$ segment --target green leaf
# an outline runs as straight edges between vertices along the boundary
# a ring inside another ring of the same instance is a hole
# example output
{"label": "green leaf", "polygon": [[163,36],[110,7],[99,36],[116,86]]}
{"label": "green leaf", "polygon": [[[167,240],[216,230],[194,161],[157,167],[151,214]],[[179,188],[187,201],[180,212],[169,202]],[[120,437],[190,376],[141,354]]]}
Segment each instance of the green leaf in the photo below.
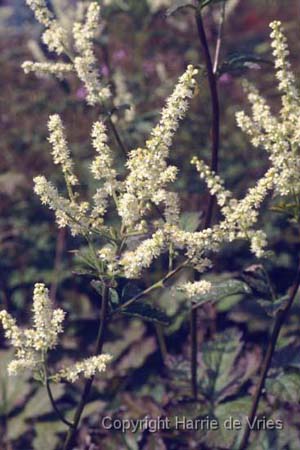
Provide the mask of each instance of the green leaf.
{"label": "green leaf", "polygon": [[236,329],[229,329],[217,336],[215,340],[207,342],[203,344],[203,352],[202,357],[204,365],[199,372],[199,385],[205,394],[209,399],[213,399],[215,403],[219,403],[224,399],[237,393],[241,387],[257,370],[259,363],[259,358],[255,352],[242,352],[243,346],[241,339],[241,335]]}
{"label": "green leaf", "polygon": [[282,371],[278,371],[275,377],[271,377],[267,378],[266,383],[266,388],[269,394],[273,395],[278,399],[283,402],[298,403],[300,402],[300,373],[298,372],[285,373]]}
{"label": "green leaf", "polygon": [[125,309],[121,311],[121,313],[127,315],[131,316],[138,317],[143,320],[160,324],[166,326],[170,324],[170,320],[166,313],[160,309],[148,303],[143,302],[136,302]]}
{"label": "green leaf", "polygon": [[[240,428],[244,427],[245,418],[249,413],[252,403],[252,399],[249,395],[235,400],[218,405],[215,409],[215,415],[220,425],[219,430],[209,432],[207,436],[207,443],[214,448],[220,447],[225,448],[232,449],[237,438],[241,432]],[[232,424],[235,419],[235,427],[230,427],[230,419]]]}
{"label": "green leaf", "polygon": [[197,212],[185,212],[181,214],[179,222],[179,227],[185,231],[192,232],[196,231],[200,224],[202,215]]}
{"label": "green leaf", "polygon": [[[75,261],[80,264],[81,264],[85,267],[83,269],[84,271],[86,268],[90,268],[86,270],[90,270],[95,271],[97,272],[97,268],[95,260],[95,256],[91,249],[87,247],[80,249],[79,251],[75,251]],[[81,268],[78,269],[81,270]]]}
{"label": "green leaf", "polygon": [[99,280],[95,280],[95,279],[90,282],[92,283],[90,283],[94,290],[96,290],[96,292],[102,296],[103,290],[103,285]]}
{"label": "green leaf", "polygon": [[120,304],[120,300],[119,295],[116,289],[109,288],[109,296],[111,304],[115,307],[119,305]]}
{"label": "green leaf", "polygon": [[289,298],[288,294],[277,299],[273,302],[268,300],[262,299],[258,299],[256,300],[269,316],[274,317],[275,317],[279,310],[280,311],[285,306],[289,299]]}
{"label": "green leaf", "polygon": [[261,57],[257,55],[251,53],[249,54],[240,54],[231,56],[228,60],[224,61],[218,70],[218,75],[220,76],[226,73],[237,74],[243,73],[246,69],[250,69],[259,66],[259,64],[267,64],[272,65],[272,62]]}
{"label": "green leaf", "polygon": [[272,300],[273,295],[272,294],[270,283],[267,273],[262,265],[252,265],[247,268],[241,273],[241,277],[246,284],[250,287],[253,292],[257,297],[261,297],[268,300]]}
{"label": "green leaf", "polygon": [[194,300],[193,298],[193,303],[200,304],[205,303],[209,301],[219,301],[228,297],[236,295],[242,295],[251,294],[251,290],[248,285],[244,282],[236,279],[231,280],[223,281],[222,282],[214,283],[211,290],[206,294],[201,295]]}

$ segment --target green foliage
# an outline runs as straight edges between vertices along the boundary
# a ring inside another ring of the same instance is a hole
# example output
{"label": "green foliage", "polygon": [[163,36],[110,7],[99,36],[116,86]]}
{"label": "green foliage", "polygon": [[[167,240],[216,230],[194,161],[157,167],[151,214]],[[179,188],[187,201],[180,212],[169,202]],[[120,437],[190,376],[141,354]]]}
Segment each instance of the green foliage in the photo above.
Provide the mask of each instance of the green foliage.
{"label": "green foliage", "polygon": [[[285,222],[286,217],[296,217],[300,207],[292,200],[284,203],[277,201],[272,211],[265,211],[263,218],[276,256],[269,260],[268,273],[254,262],[243,245],[238,243],[223,250],[216,260],[215,270],[211,275],[213,291],[195,300],[199,308],[198,330],[203,340],[199,355],[198,383],[200,396],[197,402],[191,400],[189,348],[187,334],[189,306],[183,295],[167,285],[149,298],[147,303],[136,303],[126,309],[108,329],[105,350],[115,356],[107,378],[97,381],[85,414],[80,436],[104,450],[123,447],[161,450],[197,448],[202,445],[211,450],[219,447],[233,449],[240,433],[222,429],[216,432],[150,434],[122,437],[120,433],[92,433],[102,414],[122,414],[126,417],[184,415],[193,419],[210,415],[222,422],[229,416],[241,418],[248,414],[272,320],[287,298],[286,293],[294,273],[295,257],[299,249],[299,239],[294,228]],[[79,246],[65,233],[62,244],[52,218],[33,198],[31,180],[41,170],[56,181],[55,169],[50,163],[45,124],[49,112],[62,112],[70,130],[73,150],[79,163],[76,169],[85,181],[82,194],[86,197],[91,187],[87,176],[90,152],[86,137],[91,123],[98,116],[79,99],[79,86],[71,79],[66,97],[59,83],[50,78],[26,80],[19,68],[21,62],[29,57],[25,34],[19,38],[6,35],[1,46],[1,79],[6,100],[2,118],[7,131],[2,138],[0,189],[0,293],[1,305],[27,320],[32,283],[42,281],[51,284],[58,304],[72,302],[68,333],[62,345],[67,359],[78,353],[86,354],[96,335],[99,300],[101,293],[94,256],[89,249],[83,249],[71,263],[73,249]],[[201,63],[192,14],[174,14],[180,9],[191,6],[193,2],[177,1],[168,9],[169,20],[161,10],[153,17],[149,10],[149,2],[116,0],[111,7],[103,7],[105,32],[98,44],[99,67],[113,75],[116,67],[124,72],[138,112],[135,119],[127,125],[122,121],[121,132],[130,150],[141,144],[157,119],[163,99],[170,93],[174,80],[188,62]],[[278,110],[278,98],[273,89],[266,34],[269,17],[284,16],[292,37],[293,55],[299,54],[298,41],[293,38],[297,24],[293,21],[297,5],[292,0],[287,11],[285,3],[253,1],[240,3],[236,13],[226,22],[218,73],[222,115],[222,139],[220,171],[238,198],[265,169],[266,158],[252,149],[237,129],[234,120],[234,110],[244,108],[238,77],[245,74],[259,83],[264,95],[270,99],[272,111]],[[259,413],[284,420],[284,431],[255,431],[249,450],[296,450],[300,448],[298,403],[299,399],[299,308],[297,302],[282,331],[279,349],[274,356]],[[44,391],[37,389],[27,377],[8,378],[4,368],[12,354],[1,350],[0,385],[1,433],[19,450],[30,448],[52,450],[60,443],[65,427],[57,420]],[[209,95],[203,70],[199,94],[194,102],[191,114],[179,134],[171,156],[172,162],[186,170],[187,177],[177,182],[183,198],[180,225],[183,230],[192,232],[201,228],[202,216],[197,211],[206,208],[204,192],[199,190],[198,177],[189,167],[190,154],[198,152],[209,161],[210,144]],[[145,287],[144,283],[133,282],[124,286],[123,281],[110,287],[110,310],[121,306]],[[217,26],[212,5],[222,6],[221,0],[202,0],[201,5],[213,55]],[[60,407],[70,420],[80,392],[61,385],[54,393]],[[168,369],[162,366],[152,324],[164,325],[168,354]],[[168,263],[164,261],[153,268],[144,279],[146,285],[160,278]],[[121,120],[127,107],[125,102],[112,116]],[[118,164],[123,165],[115,143],[111,138]],[[190,272],[186,271],[177,282],[189,279]],[[107,51],[110,56],[104,65],[103,58]],[[246,330],[243,339],[237,328]],[[241,267],[251,268],[240,274]],[[62,348],[56,350],[61,357]],[[71,270],[76,276],[71,280]]]}
{"label": "green foliage", "polygon": [[212,288],[210,292],[202,295],[193,300],[193,303],[200,305],[210,301],[219,302],[223,300],[228,298],[244,296],[252,293],[250,288],[245,282],[235,279],[231,279],[233,280],[229,280],[213,283],[212,284]]}
{"label": "green foliage", "polygon": [[223,62],[218,69],[218,75],[220,76],[224,74],[242,75],[248,70],[252,68],[257,70],[261,69],[263,64],[273,66],[272,62],[258,55],[252,54],[236,54],[238,55],[233,55]]}
{"label": "green foliage", "polygon": [[130,305],[120,312],[126,315],[140,318],[143,320],[167,326],[170,324],[170,320],[164,311],[146,302],[135,302],[134,304]]}

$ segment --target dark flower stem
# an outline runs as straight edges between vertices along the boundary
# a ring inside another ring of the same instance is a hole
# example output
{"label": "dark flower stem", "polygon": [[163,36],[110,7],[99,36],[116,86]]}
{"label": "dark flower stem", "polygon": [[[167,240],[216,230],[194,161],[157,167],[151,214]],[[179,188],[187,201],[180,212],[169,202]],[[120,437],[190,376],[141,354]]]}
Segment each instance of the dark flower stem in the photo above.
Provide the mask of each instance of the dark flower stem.
{"label": "dark flower stem", "polygon": [[280,332],[283,325],[293,304],[300,285],[300,262],[295,279],[290,291],[288,300],[278,312],[276,316],[272,332],[265,356],[263,362],[260,376],[256,388],[251,409],[242,440],[238,449],[239,450],[244,450],[247,448],[249,439],[251,432],[251,424],[255,418],[264,387],[267,376]]}
{"label": "dark flower stem", "polygon": [[195,400],[196,400],[198,395],[197,384],[197,357],[198,347],[197,336],[198,338],[197,331],[197,314],[198,310],[196,309],[191,309],[190,314],[190,319],[191,341],[191,368],[192,390],[192,395]]}
{"label": "dark flower stem", "polygon": [[52,406],[59,419],[66,425],[70,428],[74,427],[73,426],[73,423],[68,421],[63,415],[59,409],[56,403],[52,393],[49,380],[47,380],[46,383],[46,387],[48,395],[49,398]]}
{"label": "dark flower stem", "polygon": [[159,289],[164,287],[165,283],[171,279],[178,273],[188,265],[189,261],[187,258],[185,261],[181,263],[176,267],[172,270],[167,273],[164,277],[133,297],[111,312],[111,316],[115,315],[125,310],[131,305],[142,298],[153,292],[154,290]]}
{"label": "dark flower stem", "polygon": [[108,119],[108,123],[114,136],[117,143],[123,154],[123,156],[127,157],[127,150],[115,125],[110,115],[109,115]]}
{"label": "dark flower stem", "polygon": [[[207,76],[210,92],[212,116],[212,122],[211,137],[212,141],[210,169],[217,173],[218,169],[218,162],[220,138],[220,112],[218,92],[216,71],[214,71],[214,65],[216,66],[219,58],[224,18],[225,12],[222,15],[222,26],[219,27],[218,45],[216,53],[216,62],[213,64],[209,48],[200,8],[199,6],[195,13],[195,17],[198,34],[199,39],[206,67]],[[197,309],[193,308],[191,310],[191,388],[192,394],[195,399],[197,398],[197,355],[198,351],[197,330]],[[204,228],[207,228],[211,225],[215,200],[215,197],[210,195],[208,199],[208,204],[204,222]]]}
{"label": "dark flower stem", "polygon": [[[209,48],[206,34],[201,13],[201,11],[197,9],[195,13],[195,16],[198,34],[205,62],[210,92],[212,113],[212,126],[211,135],[212,139],[211,158],[210,166],[212,171],[217,172],[218,170],[218,162],[220,138],[220,112],[218,91],[217,84],[217,78],[213,68],[213,64]],[[212,195],[210,198],[205,220],[205,229],[211,224],[213,208],[215,199]]]}
{"label": "dark flower stem", "polygon": [[[93,376],[87,380],[86,380],[83,392],[79,404],[75,413],[72,426],[69,430],[67,434],[63,448],[63,450],[71,450],[74,440],[75,436],[81,417],[89,396],[94,379],[94,376]],[[104,344],[108,310],[109,292],[109,288],[104,284],[103,289],[101,308],[100,315],[100,320],[97,338],[95,352],[95,356],[101,353]]]}

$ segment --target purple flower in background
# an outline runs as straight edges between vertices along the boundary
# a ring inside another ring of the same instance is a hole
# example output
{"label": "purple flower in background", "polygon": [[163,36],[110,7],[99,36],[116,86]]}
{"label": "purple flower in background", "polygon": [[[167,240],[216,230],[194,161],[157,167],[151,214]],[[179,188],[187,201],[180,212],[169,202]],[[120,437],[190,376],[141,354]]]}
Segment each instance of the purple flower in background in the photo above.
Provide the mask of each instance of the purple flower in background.
{"label": "purple flower in background", "polygon": [[115,62],[122,61],[127,58],[128,54],[128,52],[124,49],[119,49],[112,53],[112,58]]}
{"label": "purple flower in background", "polygon": [[109,67],[105,64],[103,64],[100,69],[101,75],[106,76],[104,77],[108,77],[110,73]]}
{"label": "purple flower in background", "polygon": [[76,97],[80,100],[85,100],[87,95],[87,91],[85,87],[83,86],[82,86],[78,88],[76,92]]}
{"label": "purple flower in background", "polygon": [[219,82],[222,84],[229,84],[231,83],[233,78],[230,74],[226,73],[224,73],[224,75],[223,73],[219,79]]}
{"label": "purple flower in background", "polygon": [[143,68],[144,72],[148,75],[152,75],[155,71],[156,69],[156,65],[154,61],[152,60],[147,60],[143,62]]}

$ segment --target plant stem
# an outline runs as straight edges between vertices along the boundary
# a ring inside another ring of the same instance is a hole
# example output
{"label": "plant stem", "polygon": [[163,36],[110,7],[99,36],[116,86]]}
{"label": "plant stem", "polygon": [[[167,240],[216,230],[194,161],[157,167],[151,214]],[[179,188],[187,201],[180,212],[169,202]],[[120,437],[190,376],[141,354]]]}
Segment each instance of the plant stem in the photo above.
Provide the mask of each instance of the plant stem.
{"label": "plant stem", "polygon": [[[214,72],[212,60],[205,30],[200,9],[196,9],[195,16],[198,34],[201,45],[206,67],[211,99],[212,117],[212,138],[211,161],[210,167],[214,172],[218,172],[218,161],[220,138],[220,114],[219,99],[217,85],[217,78]],[[204,229],[210,226],[215,200],[214,196],[210,196],[205,219]]]}
{"label": "plant stem", "polygon": [[217,40],[215,53],[213,67],[213,74],[217,74],[218,67],[222,42],[224,25],[225,21],[226,5],[226,0],[223,0],[222,8],[221,10],[221,14],[218,31],[218,35]]}
{"label": "plant stem", "polygon": [[74,427],[73,426],[73,423],[68,421],[62,414],[58,407],[57,406],[51,390],[50,383],[48,379],[47,379],[46,383],[46,387],[49,399],[54,410],[58,417],[61,421],[62,422],[70,428]]}
{"label": "plant stem", "polygon": [[198,395],[197,382],[197,353],[198,349],[197,334],[197,309],[191,309],[190,314],[190,319],[191,341],[191,379],[192,395],[195,400],[196,400]]}
{"label": "plant stem", "polygon": [[[74,416],[72,429],[71,427],[67,434],[63,448],[63,450],[70,450],[72,447],[74,439],[81,417],[83,411],[87,402],[90,391],[94,380],[94,376],[93,376],[87,380],[86,380],[84,388],[81,399]],[[95,355],[101,354],[103,346],[105,337],[108,310],[109,294],[109,289],[104,283],[103,290],[101,307],[100,316],[100,320],[97,338],[96,342]]]}
{"label": "plant stem", "polygon": [[300,262],[299,264],[296,276],[293,284],[290,290],[288,301],[278,312],[276,316],[272,332],[265,356],[263,362],[260,376],[257,384],[249,417],[246,426],[243,437],[238,450],[244,450],[247,448],[249,439],[251,432],[251,424],[255,418],[267,376],[280,332],[294,301],[300,285]]}
{"label": "plant stem", "polygon": [[141,298],[147,295],[156,289],[163,287],[166,282],[173,277],[182,269],[187,266],[189,260],[185,260],[184,262],[180,264],[175,268],[171,271],[167,273],[164,277],[147,288],[143,291],[133,297],[117,308],[113,311],[112,310],[111,315],[114,315],[124,310],[129,306]]}
{"label": "plant stem", "polygon": [[[222,31],[225,14],[225,9],[222,15],[223,18],[219,29],[219,34],[216,51],[215,62],[214,66],[212,60],[209,48],[200,8],[197,8],[195,14],[196,25],[201,46],[205,62],[210,93],[212,114],[212,129],[211,133],[212,139],[211,158],[210,167],[216,174],[218,170],[218,161],[220,138],[220,112],[216,73],[215,72],[213,67],[217,65],[220,52]],[[197,309],[193,308],[191,310],[191,388],[193,397],[197,399],[197,355],[198,351],[197,330]],[[210,227],[212,220],[215,198],[214,196],[209,195],[208,200],[208,205],[204,221],[204,228]]]}
{"label": "plant stem", "polygon": [[124,144],[116,127],[110,115],[108,115],[108,123],[116,140],[116,141],[124,156],[127,157],[127,150]]}
{"label": "plant stem", "polygon": [[154,324],[158,343],[162,359],[163,363],[165,364],[167,360],[168,356],[167,348],[164,333],[164,329],[162,325],[160,324]]}

